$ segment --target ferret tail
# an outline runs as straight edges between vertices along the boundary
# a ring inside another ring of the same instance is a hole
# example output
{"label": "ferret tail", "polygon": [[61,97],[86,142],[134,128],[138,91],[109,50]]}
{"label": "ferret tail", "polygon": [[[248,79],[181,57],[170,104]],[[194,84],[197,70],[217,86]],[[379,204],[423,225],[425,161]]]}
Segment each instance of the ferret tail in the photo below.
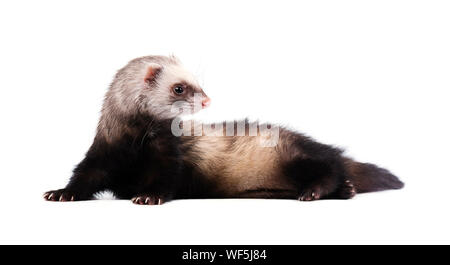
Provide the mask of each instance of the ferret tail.
{"label": "ferret tail", "polygon": [[348,158],[346,158],[344,163],[348,176],[355,186],[357,193],[361,193],[368,192],[385,190],[390,189],[400,189],[404,187],[404,183],[397,178],[397,177],[387,170],[379,167],[373,164],[367,163],[360,163]]}

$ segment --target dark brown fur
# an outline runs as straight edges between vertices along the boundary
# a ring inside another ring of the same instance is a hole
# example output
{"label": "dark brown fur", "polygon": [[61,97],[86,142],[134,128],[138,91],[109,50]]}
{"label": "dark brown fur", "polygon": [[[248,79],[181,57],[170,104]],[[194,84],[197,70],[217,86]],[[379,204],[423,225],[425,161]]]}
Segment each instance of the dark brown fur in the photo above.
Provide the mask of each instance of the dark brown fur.
{"label": "dark brown fur", "polygon": [[[187,80],[172,80],[174,72],[181,71],[175,59],[163,57],[145,57],[131,61],[128,66],[119,71],[106,97],[96,137],[86,156],[76,167],[68,185],[64,189],[49,191],[44,195],[45,199],[53,201],[88,200],[99,191],[110,190],[119,198],[130,199],[139,204],[160,204],[173,199],[204,198],[275,198],[308,200],[325,199],[347,199],[353,197],[356,192],[365,192],[401,188],[404,184],[388,171],[371,164],[358,163],[342,155],[343,151],[337,148],[319,143],[310,138],[296,132],[280,128],[278,143],[272,147],[263,147],[258,144],[261,139],[268,135],[258,129],[256,136],[250,135],[250,126],[257,125],[245,121],[244,137],[237,134],[237,123],[228,128],[235,131],[231,136],[210,136],[204,129],[201,136],[174,136],[171,131],[172,118],[168,118],[166,105],[181,99],[191,102],[194,91],[206,96],[199,86]],[[173,93],[173,87],[180,84],[184,87],[185,93],[178,95]],[[225,135],[227,130],[225,122],[222,128],[213,128]],[[167,94],[167,102],[153,97]],[[165,106],[165,112],[159,112]]]}

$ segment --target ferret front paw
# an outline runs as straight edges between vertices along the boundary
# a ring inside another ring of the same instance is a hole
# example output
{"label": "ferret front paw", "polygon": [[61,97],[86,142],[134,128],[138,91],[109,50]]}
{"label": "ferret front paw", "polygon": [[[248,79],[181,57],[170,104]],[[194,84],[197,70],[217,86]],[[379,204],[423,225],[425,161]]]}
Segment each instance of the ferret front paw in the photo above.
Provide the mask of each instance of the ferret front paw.
{"label": "ferret front paw", "polygon": [[45,200],[50,201],[58,201],[62,202],[67,201],[72,201],[76,200],[76,198],[74,194],[64,189],[58,189],[60,190],[55,190],[46,192],[43,196]]}
{"label": "ferret front paw", "polygon": [[144,194],[142,194],[132,198],[132,202],[135,204],[144,205],[160,205],[170,200],[169,197],[156,195]]}

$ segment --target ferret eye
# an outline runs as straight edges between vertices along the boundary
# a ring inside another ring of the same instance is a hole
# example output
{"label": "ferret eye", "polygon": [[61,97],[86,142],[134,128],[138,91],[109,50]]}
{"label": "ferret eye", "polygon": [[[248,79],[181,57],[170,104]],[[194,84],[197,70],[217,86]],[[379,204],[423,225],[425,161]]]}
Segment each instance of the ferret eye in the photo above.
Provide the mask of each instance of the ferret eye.
{"label": "ferret eye", "polygon": [[178,85],[173,88],[173,89],[176,94],[182,94],[184,92],[184,88],[182,86]]}

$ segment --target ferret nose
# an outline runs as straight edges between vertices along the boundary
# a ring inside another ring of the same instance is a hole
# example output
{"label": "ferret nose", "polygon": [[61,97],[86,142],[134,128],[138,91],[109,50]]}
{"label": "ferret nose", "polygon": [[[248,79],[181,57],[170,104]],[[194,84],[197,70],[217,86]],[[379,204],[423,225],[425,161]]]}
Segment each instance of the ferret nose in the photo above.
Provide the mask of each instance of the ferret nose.
{"label": "ferret nose", "polygon": [[209,97],[205,97],[207,98],[203,99],[202,103],[202,107],[205,108],[209,106],[211,102],[211,101]]}

